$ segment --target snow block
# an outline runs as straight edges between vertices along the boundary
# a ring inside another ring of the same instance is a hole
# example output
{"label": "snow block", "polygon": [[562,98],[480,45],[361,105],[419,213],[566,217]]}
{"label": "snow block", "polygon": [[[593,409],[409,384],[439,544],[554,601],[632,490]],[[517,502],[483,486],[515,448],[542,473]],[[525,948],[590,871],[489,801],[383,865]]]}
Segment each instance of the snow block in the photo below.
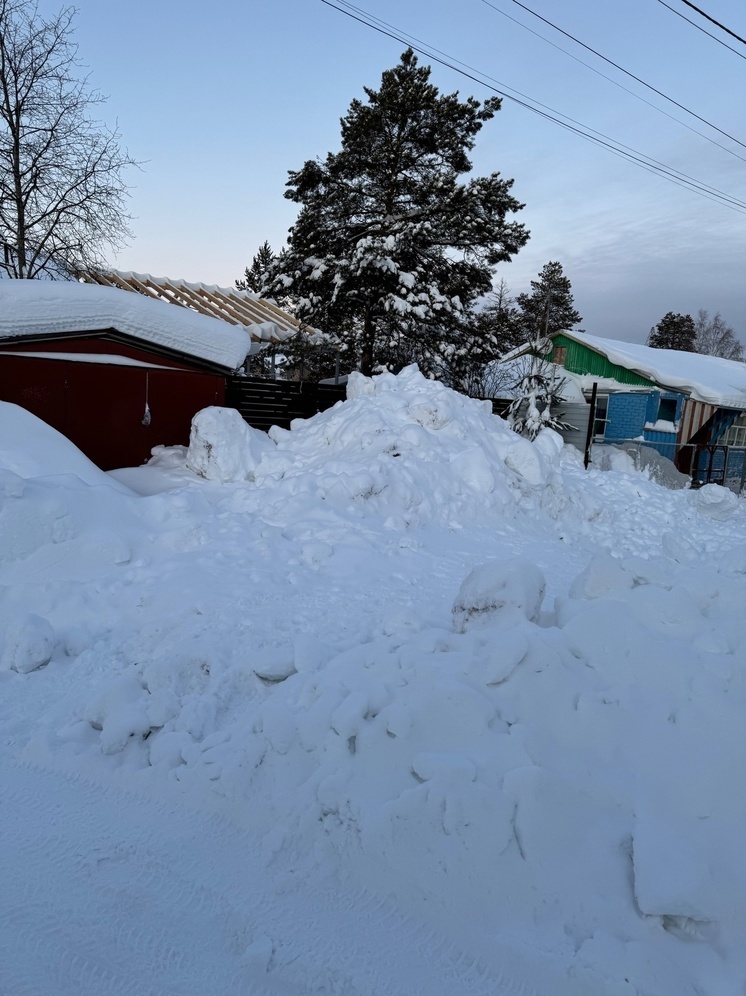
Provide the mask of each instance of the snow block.
{"label": "snow block", "polygon": [[260,678],[269,682],[281,682],[297,672],[292,648],[278,648],[265,648],[256,651],[251,666],[254,673]]}
{"label": "snow block", "polygon": [[186,462],[187,468],[209,480],[225,483],[255,479],[255,471],[265,453],[274,451],[275,445],[266,434],[249,426],[235,409],[212,406],[198,412],[193,418]]}
{"label": "snow block", "polygon": [[728,489],[716,484],[708,484],[698,489],[690,492],[692,502],[698,511],[709,518],[719,521],[726,521],[734,515],[739,504],[738,497]]}
{"label": "snow block", "polygon": [[528,440],[517,437],[505,456],[505,465],[513,471],[529,485],[538,487],[547,483],[548,473],[548,468],[542,452]]}
{"label": "snow block", "polygon": [[143,738],[150,733],[154,726],[163,724],[163,717],[156,723],[152,720],[148,709],[150,696],[138,671],[129,670],[110,681],[88,702],[82,711],[82,716],[99,734],[100,747],[103,754],[112,755],[122,752],[131,740]]}
{"label": "snow block", "polygon": [[359,397],[367,395],[374,395],[375,389],[372,379],[365,376],[358,372],[352,372],[348,375],[346,395],[348,400],[353,400]]}
{"label": "snow block", "polygon": [[446,427],[452,420],[452,415],[447,404],[443,398],[433,398],[426,401],[416,401],[409,404],[408,411],[409,417],[416,423],[426,428],[437,430]]}
{"label": "snow block", "polygon": [[711,872],[707,859],[707,852],[695,834],[688,835],[686,825],[671,825],[670,820],[638,819],[633,836],[634,893],[639,908],[644,914],[687,919],[700,923],[706,923],[717,919],[718,899],[718,885]]}
{"label": "snow block", "polygon": [[452,609],[454,628],[461,633],[474,626],[493,625],[504,621],[514,623],[517,617],[523,617],[535,623],[538,619],[546,587],[542,572],[533,563],[519,559],[508,561],[489,561],[473,569],[462,584]]}
{"label": "snow block", "polygon": [[594,558],[574,581],[570,589],[570,597],[577,599],[593,599],[607,596],[613,593],[626,590],[631,590],[634,586],[634,578],[629,572],[625,570],[618,560],[607,554],[603,554]]}
{"label": "snow block", "polygon": [[20,673],[28,673],[47,665],[53,656],[56,640],[53,628],[46,619],[34,614],[29,614],[13,624],[7,630],[2,662],[3,668],[13,670]]}

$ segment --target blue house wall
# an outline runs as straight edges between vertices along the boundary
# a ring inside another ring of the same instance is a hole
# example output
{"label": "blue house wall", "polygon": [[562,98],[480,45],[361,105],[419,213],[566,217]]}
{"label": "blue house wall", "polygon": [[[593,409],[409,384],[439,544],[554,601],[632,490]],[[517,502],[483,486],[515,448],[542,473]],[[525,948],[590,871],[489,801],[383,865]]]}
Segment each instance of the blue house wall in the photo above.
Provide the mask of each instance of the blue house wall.
{"label": "blue house wall", "polygon": [[610,442],[636,438],[643,435],[644,425],[647,420],[648,400],[648,393],[620,393],[609,394],[605,439]]}
{"label": "blue house wall", "polygon": [[626,392],[610,393],[608,400],[607,423],[605,437],[607,442],[644,438],[646,443],[671,460],[674,458],[677,438],[676,432],[668,432],[644,428],[647,423],[658,422],[661,399],[676,401],[674,422],[678,423],[682,413],[685,396],[681,393],[652,390],[648,392]]}

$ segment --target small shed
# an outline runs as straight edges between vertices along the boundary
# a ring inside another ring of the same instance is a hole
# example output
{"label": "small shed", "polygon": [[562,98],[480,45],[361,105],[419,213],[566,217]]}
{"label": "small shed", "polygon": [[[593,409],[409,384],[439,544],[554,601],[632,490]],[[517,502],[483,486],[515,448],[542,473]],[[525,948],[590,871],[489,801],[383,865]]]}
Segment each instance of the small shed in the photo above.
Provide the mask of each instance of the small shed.
{"label": "small shed", "polygon": [[228,377],[241,366],[251,352],[260,348],[250,329],[119,289],[75,282],[0,280],[0,400],[19,404],[64,434],[103,469],[139,464],[148,459],[152,447],[159,444],[187,444],[193,415],[204,406],[224,404]]}

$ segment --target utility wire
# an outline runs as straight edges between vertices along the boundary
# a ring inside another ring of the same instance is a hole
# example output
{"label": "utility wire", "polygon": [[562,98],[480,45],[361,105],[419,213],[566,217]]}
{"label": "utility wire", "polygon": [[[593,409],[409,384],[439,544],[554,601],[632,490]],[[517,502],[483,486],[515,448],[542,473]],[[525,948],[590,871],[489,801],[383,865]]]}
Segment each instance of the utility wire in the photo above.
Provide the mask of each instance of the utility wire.
{"label": "utility wire", "polygon": [[[590,64],[585,61],[501,9],[494,6],[491,8],[512,22],[609,82],[626,93],[700,137],[743,162],[746,162],[746,158],[730,148],[665,110]],[[736,52],[740,57],[745,58],[741,53]],[[664,4],[664,0],[658,1]]]}
{"label": "utility wire", "polygon": [[688,0],[683,0],[681,1],[694,10],[706,19],[742,43],[746,45],[746,40],[706,13]]}
{"label": "utility wire", "polygon": [[671,6],[664,0],[657,0],[670,11],[684,20],[691,25],[735,54],[739,57],[746,60],[746,56],[713,34],[678,10]]}
{"label": "utility wire", "polygon": [[[675,100],[634,74],[626,70],[621,66],[584,43],[577,38],[522,3],[518,0],[510,1],[556,30],[593,54],[679,108],[720,133],[727,138],[746,149],[746,144],[691,110],[684,105]],[[481,0],[485,5],[500,12],[489,0]]]}
{"label": "utility wire", "polygon": [[491,90],[498,95],[583,138],[630,162],[709,199],[746,213],[746,203],[737,198],[662,163],[578,122],[559,112],[555,111],[517,91],[507,92],[510,88],[475,69],[437,50],[350,3],[346,0],[321,0],[325,5],[394,40],[409,47],[430,59]]}

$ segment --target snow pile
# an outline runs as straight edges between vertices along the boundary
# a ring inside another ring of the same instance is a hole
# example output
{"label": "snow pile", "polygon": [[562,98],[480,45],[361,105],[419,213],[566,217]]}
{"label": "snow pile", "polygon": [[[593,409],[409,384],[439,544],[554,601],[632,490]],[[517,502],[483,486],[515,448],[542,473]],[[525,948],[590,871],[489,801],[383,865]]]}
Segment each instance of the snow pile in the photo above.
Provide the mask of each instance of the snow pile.
{"label": "snow pile", "polygon": [[114,486],[122,490],[126,489],[113,483],[110,477],[103,472],[63,435],[20,406],[0,401],[0,473],[9,472],[22,478],[35,478],[59,475],[75,475],[82,483],[92,486]]}
{"label": "snow pile", "polygon": [[561,480],[556,471],[563,443],[557,435],[547,431],[534,445],[511,431],[503,421],[492,416],[490,403],[465,397],[425,378],[414,365],[395,376],[389,373],[369,379],[354,374],[348,383],[348,401],[309,420],[297,420],[290,431],[275,427],[269,432],[277,447],[265,455],[255,473],[258,485],[275,482],[286,492],[311,493],[325,500],[365,502],[371,512],[385,513],[390,526],[395,528],[437,522],[461,524],[474,516],[481,518],[501,510],[510,515],[518,498],[537,505],[561,493]]}
{"label": "snow pile", "polygon": [[[319,966],[312,927],[295,924],[291,937],[276,923],[261,937],[237,935],[241,909],[228,883],[236,872],[205,841],[205,886],[177,911],[195,938],[205,909],[217,902],[222,920],[211,924],[231,992],[250,967],[252,992],[537,993],[547,996],[728,993],[738,991],[746,974],[746,867],[740,850],[746,821],[744,710],[746,642],[741,619],[746,597],[746,506],[721,488],[668,491],[631,468],[588,471],[551,431],[528,444],[484,409],[407,369],[396,377],[352,378],[349,401],[267,439],[260,453],[219,408],[200,413],[194,450],[157,451],[152,466],[129,471],[127,481],[146,480],[142,498],[105,488],[9,477],[0,512],[13,515],[14,529],[0,529],[0,730],[7,757],[169,799],[186,812],[224,813],[247,834],[266,874],[262,902],[304,909],[304,888],[332,904],[336,889],[357,889],[407,920],[408,968],[375,945],[377,915],[350,940],[351,959],[332,949]],[[96,855],[87,888],[110,889],[121,849]],[[189,875],[195,847],[174,829],[173,875]],[[459,953],[440,989],[426,982],[429,963],[447,949]],[[119,904],[158,938],[163,918],[128,898]],[[128,845],[148,880],[157,864],[146,844]],[[156,943],[139,951],[155,975],[163,970]],[[13,812],[28,836],[36,806]],[[179,991],[214,991],[206,974]],[[128,924],[103,943],[113,959]],[[67,914],[89,936],[83,910]],[[18,955],[12,978],[28,978]],[[152,494],[158,474],[168,491]]]}

